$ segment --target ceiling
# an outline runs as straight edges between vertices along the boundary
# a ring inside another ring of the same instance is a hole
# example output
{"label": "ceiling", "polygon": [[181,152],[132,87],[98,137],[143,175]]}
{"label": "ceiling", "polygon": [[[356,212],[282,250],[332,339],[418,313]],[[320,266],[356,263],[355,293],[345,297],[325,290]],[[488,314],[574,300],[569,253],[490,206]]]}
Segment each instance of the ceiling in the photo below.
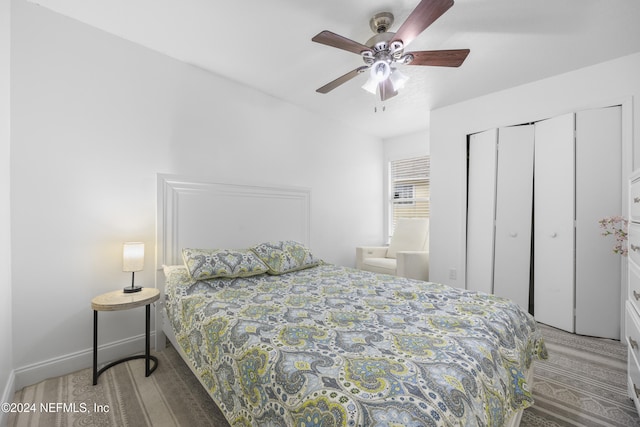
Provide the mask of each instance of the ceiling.
{"label": "ceiling", "polygon": [[311,38],[322,30],[328,30],[364,44],[373,34],[368,22],[375,13],[386,11],[395,14],[395,23],[390,30],[395,31],[417,5],[419,0],[255,0],[233,1],[203,0],[30,0],[36,3],[185,62],[210,71],[316,113],[344,122],[360,130],[381,138],[389,138],[428,129],[430,110],[640,51],[640,2],[636,0],[457,0],[453,7],[414,40],[407,50],[470,49],[471,53],[460,68],[403,66],[401,70],[411,78],[401,93],[382,104],[379,98],[361,89],[367,75],[360,75],[327,94],[316,93],[315,89],[364,64],[358,55],[312,42]]}

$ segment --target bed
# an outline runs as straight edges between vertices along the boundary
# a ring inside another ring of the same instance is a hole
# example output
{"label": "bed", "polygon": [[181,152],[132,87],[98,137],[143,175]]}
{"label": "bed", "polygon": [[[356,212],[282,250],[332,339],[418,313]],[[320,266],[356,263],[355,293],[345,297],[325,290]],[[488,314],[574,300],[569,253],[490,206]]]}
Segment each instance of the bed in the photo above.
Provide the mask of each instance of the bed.
{"label": "bed", "polygon": [[[361,271],[324,262],[309,247],[309,190],[219,185],[161,176],[159,180],[159,266],[158,285],[162,288],[164,304],[158,309],[156,338],[171,340],[232,426],[492,426],[517,425],[523,409],[531,405],[531,370],[534,359],[546,357],[546,350],[533,318],[509,300],[437,284]],[[246,218],[238,229],[228,224],[214,231],[194,226],[193,209],[206,219],[230,199],[241,204],[246,214],[247,203],[271,204],[270,209],[291,216],[273,228],[288,235],[283,239],[249,240],[273,235],[258,229],[246,230]],[[203,240],[219,242],[242,241],[243,245],[203,245]]]}

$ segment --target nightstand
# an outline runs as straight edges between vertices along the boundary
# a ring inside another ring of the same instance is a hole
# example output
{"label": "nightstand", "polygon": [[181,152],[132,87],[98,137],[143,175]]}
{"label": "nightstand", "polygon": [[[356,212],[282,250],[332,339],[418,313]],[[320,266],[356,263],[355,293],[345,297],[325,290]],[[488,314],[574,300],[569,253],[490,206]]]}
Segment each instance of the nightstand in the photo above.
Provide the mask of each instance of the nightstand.
{"label": "nightstand", "polygon": [[[145,376],[149,376],[157,367],[158,361],[156,357],[150,355],[150,304],[158,300],[160,296],[159,290],[155,288],[144,288],[140,291],[135,293],[125,293],[121,290],[114,291],[100,295],[92,299],[91,306],[94,311],[94,331],[93,354],[93,385],[96,385],[98,377],[106,370],[120,363],[135,359],[145,358]],[[126,310],[142,306],[146,306],[145,339],[145,354],[132,356],[112,362],[98,370],[97,366],[98,340],[98,311],[113,311]],[[152,367],[150,361],[154,362]]]}

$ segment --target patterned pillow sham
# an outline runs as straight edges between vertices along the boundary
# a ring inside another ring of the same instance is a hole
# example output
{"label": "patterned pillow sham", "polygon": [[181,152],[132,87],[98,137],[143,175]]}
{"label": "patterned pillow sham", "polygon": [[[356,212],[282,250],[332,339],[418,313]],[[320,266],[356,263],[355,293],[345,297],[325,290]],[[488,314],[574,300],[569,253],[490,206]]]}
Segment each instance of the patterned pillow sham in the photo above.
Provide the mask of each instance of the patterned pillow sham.
{"label": "patterned pillow sham", "polygon": [[200,249],[184,248],[182,252],[184,263],[188,271],[191,278],[195,280],[203,280],[222,277],[230,278],[241,277],[247,277],[265,273],[268,271],[268,267],[250,250],[210,249]]}
{"label": "patterned pillow sham", "polygon": [[184,265],[163,265],[163,271],[167,282],[184,284],[188,285],[196,282],[191,278],[191,277],[188,271]]}
{"label": "patterned pillow sham", "polygon": [[319,265],[321,261],[313,256],[310,250],[300,243],[294,241],[289,240],[285,241],[278,241],[262,243],[254,246],[250,249],[268,266],[268,274],[277,275],[285,273],[304,269]]}

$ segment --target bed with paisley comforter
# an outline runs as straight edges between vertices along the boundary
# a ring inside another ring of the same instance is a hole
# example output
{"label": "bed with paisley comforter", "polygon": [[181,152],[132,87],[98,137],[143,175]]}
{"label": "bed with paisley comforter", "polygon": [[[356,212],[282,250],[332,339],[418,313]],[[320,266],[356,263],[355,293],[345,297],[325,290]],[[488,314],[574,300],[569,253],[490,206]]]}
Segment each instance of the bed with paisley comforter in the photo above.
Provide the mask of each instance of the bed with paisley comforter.
{"label": "bed with paisley comforter", "polygon": [[[546,358],[546,349],[532,317],[516,304],[503,298],[437,284],[355,270],[318,261],[307,249],[280,242],[237,252],[225,250],[183,250],[185,265],[165,267],[165,308],[179,349],[232,426],[503,426],[516,414],[533,403],[531,388],[525,376],[535,358]],[[292,265],[273,270],[272,266],[293,261]],[[264,271],[254,254],[268,266]]]}

